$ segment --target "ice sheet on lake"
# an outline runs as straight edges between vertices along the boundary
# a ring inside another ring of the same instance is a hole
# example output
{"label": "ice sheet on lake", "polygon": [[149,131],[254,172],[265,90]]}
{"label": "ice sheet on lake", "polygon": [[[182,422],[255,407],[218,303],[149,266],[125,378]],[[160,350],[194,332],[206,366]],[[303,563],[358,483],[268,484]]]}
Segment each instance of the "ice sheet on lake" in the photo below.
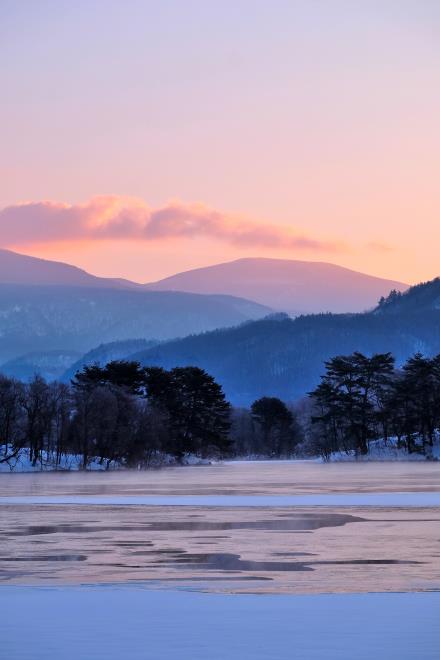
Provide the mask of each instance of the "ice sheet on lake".
{"label": "ice sheet on lake", "polygon": [[136,505],[159,506],[207,506],[230,507],[278,507],[301,506],[371,506],[398,507],[402,506],[433,507],[440,507],[440,492],[385,492],[383,493],[346,493],[299,495],[233,495],[169,496],[120,496],[116,495],[104,496],[32,496],[0,497],[0,505],[106,505],[117,506]]}
{"label": "ice sheet on lake", "polygon": [[352,594],[297,596],[218,595],[186,592],[151,591],[140,588],[108,586],[58,588],[2,587],[0,591],[0,607],[3,631],[0,656],[12,660],[195,660],[354,660],[438,660],[440,645],[440,628],[438,624],[440,593],[384,594]]}

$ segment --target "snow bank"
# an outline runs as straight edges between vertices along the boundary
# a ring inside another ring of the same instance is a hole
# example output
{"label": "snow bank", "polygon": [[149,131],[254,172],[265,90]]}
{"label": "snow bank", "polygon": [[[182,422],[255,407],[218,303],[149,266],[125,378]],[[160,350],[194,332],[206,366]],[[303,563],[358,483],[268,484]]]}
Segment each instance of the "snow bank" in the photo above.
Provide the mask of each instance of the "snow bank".
{"label": "snow bank", "polygon": [[382,439],[370,442],[369,445],[369,453],[366,455],[358,455],[355,451],[343,452],[335,452],[331,454],[330,461],[335,462],[346,462],[357,461],[361,462],[378,461],[415,461],[440,460],[440,438],[438,435],[433,445],[431,455],[429,456],[416,452],[410,454],[403,448],[398,446],[398,439],[395,437],[389,438],[386,442]]}
{"label": "snow bank", "polygon": [[0,610],[2,614],[2,657],[13,660],[325,660],[438,660],[440,645],[440,628],[437,621],[440,608],[440,593],[337,594],[333,595],[233,595],[164,591],[151,591],[133,586],[42,588],[3,586],[0,590]]}
{"label": "snow bank", "polygon": [[[59,462],[57,463],[55,454],[44,451],[42,453],[42,460],[33,465],[30,459],[30,453],[28,448],[23,448],[17,455],[6,462],[0,463],[0,472],[30,472],[53,471],[77,471],[82,469],[82,456],[73,454],[62,454]],[[112,461],[102,460],[98,457],[93,457],[87,465],[87,471],[96,471],[117,470],[124,469],[124,465],[116,461]],[[159,453],[152,457],[148,467],[159,467],[176,465],[176,461],[174,457]],[[209,459],[203,459],[197,456],[189,454],[185,456],[182,462],[183,465],[208,465],[216,462]],[[5,446],[0,445],[0,457],[5,456]]]}
{"label": "snow bank", "polygon": [[[67,454],[62,454],[59,462],[57,466],[55,454],[46,452],[42,452],[42,460],[37,462],[36,465],[32,465],[29,449],[23,448],[15,457],[11,458],[8,462],[0,463],[0,472],[31,472],[52,471],[56,470],[65,471],[76,471],[81,469],[82,461],[81,455]],[[106,461],[102,462],[98,457],[93,457],[87,468],[91,470],[102,471],[106,469],[118,469],[120,467],[117,463],[112,461],[108,468]],[[3,456],[5,452],[4,446],[0,446],[0,456]]]}

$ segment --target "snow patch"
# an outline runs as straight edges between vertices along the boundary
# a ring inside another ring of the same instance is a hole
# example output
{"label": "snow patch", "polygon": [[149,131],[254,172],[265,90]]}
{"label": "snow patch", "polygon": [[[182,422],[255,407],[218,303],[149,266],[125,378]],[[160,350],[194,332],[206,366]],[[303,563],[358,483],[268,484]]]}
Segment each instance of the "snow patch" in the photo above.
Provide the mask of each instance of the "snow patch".
{"label": "snow patch", "polygon": [[[43,451],[41,458],[34,466],[30,458],[30,452],[28,448],[23,448],[14,456],[7,461],[0,463],[0,472],[31,472],[54,471],[78,471],[82,469],[82,456],[78,454],[62,454],[58,461],[55,453]],[[115,461],[108,461],[99,457],[92,457],[87,465],[87,471],[111,471],[125,469],[126,467],[121,462]],[[176,465],[176,459],[172,456],[158,452],[151,457],[147,467],[153,468],[158,467],[172,466]],[[206,465],[210,465],[216,462],[216,461],[199,457],[192,454],[187,454],[183,458],[180,464],[189,466]],[[5,446],[0,445],[0,459],[6,455],[7,451]]]}
{"label": "snow patch", "polygon": [[400,446],[397,437],[391,437],[386,441],[382,439],[369,442],[369,452],[365,455],[361,455],[352,450],[346,452],[342,451],[332,453],[330,457],[330,462],[346,462],[357,461],[361,462],[380,461],[415,461],[440,460],[440,436],[437,434],[432,448],[429,447],[429,453],[425,454],[417,452],[409,453],[404,447]]}
{"label": "snow patch", "polygon": [[98,496],[67,495],[33,496],[0,496],[0,505],[82,505],[93,506],[97,505],[112,506],[166,506],[241,507],[281,507],[304,506],[324,506],[341,507],[350,506],[401,507],[440,507],[440,492],[393,492],[371,493],[329,493],[309,495],[166,495],[150,495],[122,496],[118,495]]}

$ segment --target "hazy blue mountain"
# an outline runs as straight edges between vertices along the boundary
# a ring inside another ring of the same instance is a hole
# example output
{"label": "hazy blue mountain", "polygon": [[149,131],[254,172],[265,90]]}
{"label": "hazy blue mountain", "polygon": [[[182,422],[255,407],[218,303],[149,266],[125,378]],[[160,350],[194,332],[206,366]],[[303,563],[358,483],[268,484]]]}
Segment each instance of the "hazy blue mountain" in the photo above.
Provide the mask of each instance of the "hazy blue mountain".
{"label": "hazy blue mountain", "polygon": [[127,355],[146,350],[158,344],[158,340],[134,339],[130,339],[123,341],[118,341],[102,344],[83,355],[73,362],[68,365],[68,369],[64,370],[61,379],[66,382],[72,379],[78,370],[79,372],[85,366],[97,363],[101,365],[106,365],[109,361],[124,359]]}
{"label": "hazy blue mountain", "polygon": [[40,375],[49,381],[60,379],[66,369],[81,355],[77,352],[67,351],[48,351],[46,352],[31,352],[8,361],[0,365],[0,372],[8,376],[24,381],[30,380],[36,374]]}
{"label": "hazy blue mountain", "polygon": [[440,293],[440,279],[414,288],[401,296],[392,295],[389,300],[371,312],[359,314],[326,314],[302,316],[292,320],[286,316],[271,317],[224,330],[219,330],[166,343],[133,356],[144,364],[159,365],[169,368],[178,365],[195,365],[206,369],[224,386],[226,394],[234,403],[246,405],[262,395],[278,396],[287,400],[301,397],[318,383],[324,361],[335,355],[349,353],[357,350],[368,353],[393,351],[399,365],[417,350],[431,356],[440,352],[440,311],[438,304]]}
{"label": "hazy blue mountain", "polygon": [[363,311],[374,307],[380,297],[388,295],[391,290],[403,291],[409,288],[407,284],[367,275],[329,263],[267,258],[246,258],[180,273],[151,284],[140,284],[125,279],[97,277],[73,265],[28,256],[0,248],[0,283],[6,284],[70,286],[93,288],[137,290],[178,291],[190,293],[230,295],[251,300],[273,309],[290,313],[339,312]]}
{"label": "hazy blue mountain", "polygon": [[407,284],[371,276],[329,263],[279,259],[257,258],[246,258],[180,273],[148,285],[152,290],[175,290],[208,294],[221,293],[240,296],[294,315],[298,312],[310,313],[323,312],[361,312],[374,307],[382,296],[387,296],[392,289],[403,291],[409,288]]}
{"label": "hazy blue mountain", "polygon": [[0,363],[31,351],[44,352],[53,350],[86,352],[99,344],[138,337],[148,339],[168,339],[237,324],[245,320],[260,318],[267,314],[268,308],[246,300],[228,296],[210,296],[173,292],[162,292],[65,286],[39,286],[0,284]]}

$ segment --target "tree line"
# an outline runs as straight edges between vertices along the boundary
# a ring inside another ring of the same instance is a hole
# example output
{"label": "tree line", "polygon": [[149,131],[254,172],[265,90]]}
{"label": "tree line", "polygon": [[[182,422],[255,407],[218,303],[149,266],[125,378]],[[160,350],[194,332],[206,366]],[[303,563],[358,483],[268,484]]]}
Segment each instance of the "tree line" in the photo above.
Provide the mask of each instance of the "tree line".
{"label": "tree line", "polygon": [[347,356],[336,356],[325,363],[325,371],[318,386],[301,402],[289,405],[277,398],[266,396],[256,400],[250,408],[234,408],[226,399],[221,386],[205,371],[197,367],[178,367],[168,370],[158,367],[142,367],[138,362],[118,360],[103,366],[95,364],[78,371],[70,383],[48,382],[37,375],[27,384],[0,374],[0,462],[12,462],[25,448],[33,465],[61,466],[63,455],[80,456],[80,466],[85,470],[96,459],[103,466],[147,467],[168,458],[181,463],[189,454],[200,458],[244,456],[289,457],[296,455],[319,455],[328,460],[333,452],[353,452],[360,455],[368,454],[371,441],[382,439],[385,445],[392,436],[409,453],[419,452],[430,458],[436,435],[440,429],[440,355],[430,359],[418,353],[397,370],[391,353],[375,354],[371,358],[357,352]]}
{"label": "tree line", "polygon": [[189,454],[202,458],[235,456],[241,452],[274,456],[291,455],[299,439],[293,413],[278,399],[264,398],[254,403],[251,411],[235,410],[226,400],[221,386],[205,371],[196,367],[178,367],[168,370],[157,367],[141,367],[138,362],[112,361],[103,367],[96,364],[85,367],[75,375],[70,384],[55,382],[49,383],[39,376],[26,383],[0,375],[0,462],[11,462],[26,448],[32,465],[43,465],[48,461],[55,467],[59,467],[65,454],[80,456],[80,466],[85,470],[96,458],[105,468],[115,464],[130,467],[145,467],[168,456],[180,463]]}
{"label": "tree line", "polygon": [[409,453],[419,452],[427,456],[431,455],[436,434],[440,428],[440,355],[432,358],[424,357],[420,352],[408,359],[401,369],[396,369],[394,357],[389,353],[379,354],[368,357],[358,352],[348,356],[337,356],[325,363],[326,370],[319,385],[310,393],[311,406],[309,440],[312,450],[327,458],[335,451],[352,451],[367,455],[371,441],[383,439],[385,446],[391,436],[397,438],[397,446],[405,449]]}

